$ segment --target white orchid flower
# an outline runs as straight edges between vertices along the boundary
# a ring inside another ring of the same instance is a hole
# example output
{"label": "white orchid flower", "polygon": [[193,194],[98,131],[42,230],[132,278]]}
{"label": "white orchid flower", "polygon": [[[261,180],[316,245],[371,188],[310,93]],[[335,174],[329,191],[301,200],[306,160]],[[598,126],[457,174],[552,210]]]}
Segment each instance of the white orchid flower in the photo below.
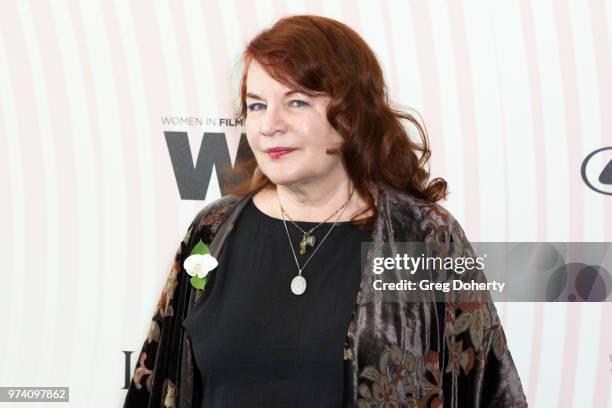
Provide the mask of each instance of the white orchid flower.
{"label": "white orchid flower", "polygon": [[218,260],[209,254],[194,254],[186,258],[183,265],[187,273],[192,276],[196,276],[199,278],[204,278],[211,270],[215,269],[218,265]]}

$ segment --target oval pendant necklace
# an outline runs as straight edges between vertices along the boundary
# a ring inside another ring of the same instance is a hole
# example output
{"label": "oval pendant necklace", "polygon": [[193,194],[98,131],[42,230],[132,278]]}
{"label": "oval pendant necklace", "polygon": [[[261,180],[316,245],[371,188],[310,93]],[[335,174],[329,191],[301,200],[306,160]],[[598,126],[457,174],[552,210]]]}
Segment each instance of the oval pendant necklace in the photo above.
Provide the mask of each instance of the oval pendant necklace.
{"label": "oval pendant necklace", "polygon": [[301,276],[301,272],[293,278],[291,282],[291,291],[296,295],[300,295],[304,293],[306,289],[306,282],[305,278]]}
{"label": "oval pendant necklace", "polygon": [[281,213],[284,225],[290,246],[298,270],[298,274],[292,279],[290,286],[292,293],[296,295],[302,295],[306,291],[307,285],[307,281],[302,275],[302,271],[331,232],[342,215],[352,195],[353,190],[350,191],[349,198],[343,206],[344,207],[328,231],[306,261],[302,267],[300,267],[293,246],[284,216],[284,211],[280,203],[280,199],[278,196],[278,189],[277,192],[277,198],[281,207]]}

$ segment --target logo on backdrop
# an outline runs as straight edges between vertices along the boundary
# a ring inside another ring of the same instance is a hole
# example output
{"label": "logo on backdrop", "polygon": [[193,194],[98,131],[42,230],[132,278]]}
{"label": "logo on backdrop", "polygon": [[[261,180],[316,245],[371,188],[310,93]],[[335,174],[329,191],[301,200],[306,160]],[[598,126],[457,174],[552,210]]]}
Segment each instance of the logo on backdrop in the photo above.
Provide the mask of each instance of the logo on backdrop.
{"label": "logo on backdrop", "polygon": [[[187,131],[164,131],[164,134],[181,200],[205,200],[214,167],[217,175],[221,196],[226,195],[222,172],[231,170],[232,166],[225,133],[219,132],[204,132],[196,160],[193,159],[189,143]],[[194,127],[211,126],[229,128],[244,127],[244,121],[240,119],[231,117],[216,117],[188,116],[161,116],[161,122],[163,126]],[[242,133],[240,137],[235,163],[251,158],[253,154],[247,141],[246,134]],[[241,180],[231,180],[232,184]]]}
{"label": "logo on backdrop", "polygon": [[165,116],[161,118],[162,125],[181,126],[214,126],[231,127],[244,126],[244,121],[234,118],[214,117],[186,116]]}
{"label": "logo on backdrop", "polygon": [[[225,133],[217,132],[204,132],[197,159],[193,160],[187,132],[165,131],[164,133],[177,184],[181,199],[186,200],[205,200],[214,165],[219,180],[221,196],[225,195],[225,189],[221,180],[220,172],[231,168],[231,161]],[[254,156],[247,141],[246,134],[241,133],[235,164]]]}
{"label": "logo on backdrop", "polygon": [[131,381],[131,356],[133,352],[134,351],[122,351],[124,354],[124,385],[122,389],[128,389]]}
{"label": "logo on backdrop", "polygon": [[581,176],[587,186],[597,192],[608,195],[612,195],[612,147],[603,147],[592,152],[586,156],[582,163],[581,170]]}

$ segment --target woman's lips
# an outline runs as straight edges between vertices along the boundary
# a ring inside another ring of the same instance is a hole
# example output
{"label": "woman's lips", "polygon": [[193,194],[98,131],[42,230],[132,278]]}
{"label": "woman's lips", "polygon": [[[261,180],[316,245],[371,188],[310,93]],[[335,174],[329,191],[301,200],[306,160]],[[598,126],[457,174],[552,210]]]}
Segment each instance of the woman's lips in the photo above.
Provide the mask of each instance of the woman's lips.
{"label": "woman's lips", "polygon": [[286,155],[297,149],[273,149],[275,150],[270,150],[267,152],[270,158],[275,159],[279,158]]}

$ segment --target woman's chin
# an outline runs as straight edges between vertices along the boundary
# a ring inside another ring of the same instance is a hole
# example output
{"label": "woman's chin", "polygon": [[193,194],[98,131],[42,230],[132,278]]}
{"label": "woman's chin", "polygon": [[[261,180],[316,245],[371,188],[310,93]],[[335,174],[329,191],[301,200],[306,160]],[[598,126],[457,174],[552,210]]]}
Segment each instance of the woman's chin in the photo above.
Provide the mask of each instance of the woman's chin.
{"label": "woman's chin", "polygon": [[290,185],[295,183],[298,179],[283,177],[271,177],[273,178],[267,177],[276,185],[281,185],[285,186]]}
{"label": "woman's chin", "polygon": [[278,172],[274,171],[276,172],[266,173],[264,172],[270,181],[276,185],[290,185],[300,181],[300,177],[289,174],[285,172]]}

